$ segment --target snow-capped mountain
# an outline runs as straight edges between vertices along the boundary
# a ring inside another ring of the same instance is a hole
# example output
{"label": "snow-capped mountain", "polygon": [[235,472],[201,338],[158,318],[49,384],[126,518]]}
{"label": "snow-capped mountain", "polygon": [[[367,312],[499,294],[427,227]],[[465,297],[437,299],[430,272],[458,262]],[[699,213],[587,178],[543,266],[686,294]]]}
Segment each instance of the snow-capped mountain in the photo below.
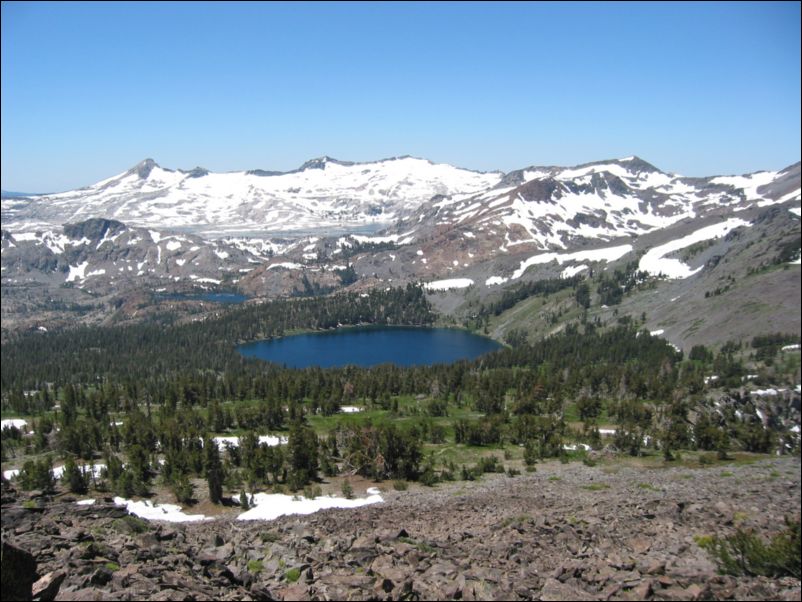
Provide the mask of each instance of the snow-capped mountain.
{"label": "snow-capped mountain", "polygon": [[[253,297],[322,294],[348,286],[359,289],[394,286],[422,280],[430,291],[470,288],[483,297],[517,282],[595,273],[634,263],[640,271],[675,281],[670,296],[687,298],[686,282],[703,298],[706,291],[724,288],[719,260],[730,261],[726,277],[742,277],[752,270],[799,261],[800,163],[784,169],[737,176],[690,178],[664,172],[636,157],[603,161],[572,167],[529,167],[506,174],[473,172],[409,157],[362,164],[348,163],[325,158],[311,161],[292,173],[252,172],[213,174],[204,170],[170,171],[147,159],[129,171],[81,190],[39,197],[3,199],[2,276],[4,316],[29,316],[33,298],[45,312],[50,299],[61,299],[65,307],[93,306],[101,317],[120,299],[131,299],[133,293],[180,292],[201,288],[239,291]],[[392,222],[382,233],[369,231]],[[798,299],[798,284],[788,290]]]}
{"label": "snow-capped mountain", "polygon": [[555,167],[532,167],[508,173],[497,186],[478,194],[453,195],[422,206],[418,212],[402,220],[398,230],[414,232],[425,226],[443,232],[452,229],[464,231],[468,239],[477,239],[478,232],[498,239],[501,253],[522,245],[532,249],[561,250],[589,243],[637,236],[665,228],[683,220],[713,215],[735,214],[748,209],[800,199],[800,163],[778,172],[760,172],[744,176],[700,178],[688,178],[663,172],[635,156],[624,159],[598,162],[571,168]]}
{"label": "snow-capped mountain", "polygon": [[307,162],[295,171],[284,173],[258,170],[239,172],[213,173],[201,168],[186,171],[164,169],[148,158],[125,172],[78,190],[24,199],[2,199],[3,228],[12,231],[30,231],[97,217],[118,220],[133,226],[189,231],[209,237],[332,229],[347,230],[369,227],[376,229],[388,225],[434,196],[476,193],[496,185],[501,179],[501,173],[481,173],[409,157],[394,158],[370,163],[350,163],[324,157]]}

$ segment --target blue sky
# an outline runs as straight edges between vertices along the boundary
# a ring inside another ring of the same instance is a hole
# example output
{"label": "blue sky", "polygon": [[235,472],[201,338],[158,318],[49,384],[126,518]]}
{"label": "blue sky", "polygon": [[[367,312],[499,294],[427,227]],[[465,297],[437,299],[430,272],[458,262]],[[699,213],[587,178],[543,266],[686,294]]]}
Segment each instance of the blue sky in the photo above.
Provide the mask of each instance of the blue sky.
{"label": "blue sky", "polygon": [[2,3],[2,124],[2,189],[35,192],[63,190],[84,186],[124,170],[148,156],[170,169],[202,166],[215,171],[254,169],[291,170],[310,158],[323,155],[358,161],[408,154],[479,170],[510,170],[529,165],[566,165],[636,154],[664,170],[696,176],[778,169],[800,160],[800,3],[793,3],[420,3],[244,4],[229,3]]}

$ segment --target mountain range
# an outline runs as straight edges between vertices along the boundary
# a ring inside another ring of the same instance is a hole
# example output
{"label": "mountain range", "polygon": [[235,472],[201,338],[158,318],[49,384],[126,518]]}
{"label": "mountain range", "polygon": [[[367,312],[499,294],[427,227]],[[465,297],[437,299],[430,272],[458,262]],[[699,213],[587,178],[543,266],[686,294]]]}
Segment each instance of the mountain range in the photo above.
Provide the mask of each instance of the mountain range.
{"label": "mountain range", "polygon": [[240,234],[258,235],[304,231],[379,227],[392,223],[409,208],[416,208],[434,196],[478,192],[498,184],[502,174],[485,174],[409,157],[392,158],[372,163],[354,163],[323,157],[308,161],[296,170],[287,173],[259,170],[223,173],[213,173],[199,167],[189,170],[164,169],[151,159],[146,159],[125,172],[78,190],[42,196],[26,201],[6,199],[3,204],[3,222],[29,228],[79,221],[92,217],[105,217],[138,226],[178,229],[209,236]]}
{"label": "mountain range", "polygon": [[[618,268],[651,280],[658,297],[649,302],[646,293],[627,296],[621,307],[633,300],[630,313],[669,316],[686,312],[690,305],[707,315],[705,300],[739,291],[738,300],[717,311],[724,323],[711,318],[706,328],[690,326],[687,314],[667,329],[680,346],[737,332],[732,313],[748,302],[767,305],[742,288],[748,275],[764,291],[782,291],[784,298],[759,312],[765,328],[799,330],[800,166],[799,162],[782,170],[694,179],[664,172],[636,156],[569,167],[531,166],[510,172],[477,172],[406,156],[361,164],[324,157],[306,162],[293,172],[252,171],[213,173],[199,167],[191,170],[164,169],[148,158],[126,171],[83,189],[48,195],[2,198],[2,287],[4,328],[11,323],[30,328],[55,311],[53,307],[82,308],[84,319],[105,320],[124,311],[127,318],[136,312],[130,301],[158,292],[236,290],[251,297],[322,294],[344,288],[363,289],[418,281],[425,283],[437,308],[456,319],[470,317],[477,305],[492,302],[512,285],[581,274],[590,280]],[[683,298],[682,312],[661,306],[657,301]],[[515,326],[515,319],[490,326],[503,331]]]}

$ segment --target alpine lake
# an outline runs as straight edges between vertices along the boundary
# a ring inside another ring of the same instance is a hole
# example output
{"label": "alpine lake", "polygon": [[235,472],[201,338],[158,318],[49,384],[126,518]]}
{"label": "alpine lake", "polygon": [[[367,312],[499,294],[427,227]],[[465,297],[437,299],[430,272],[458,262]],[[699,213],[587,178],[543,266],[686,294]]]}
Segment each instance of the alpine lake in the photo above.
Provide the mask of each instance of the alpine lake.
{"label": "alpine lake", "polygon": [[498,342],[463,330],[445,328],[367,326],[345,328],[319,333],[301,334],[243,344],[236,348],[244,357],[255,358],[292,368],[357,366],[368,367],[389,363],[399,366],[417,366],[453,363],[460,360],[470,360],[503,347]]}

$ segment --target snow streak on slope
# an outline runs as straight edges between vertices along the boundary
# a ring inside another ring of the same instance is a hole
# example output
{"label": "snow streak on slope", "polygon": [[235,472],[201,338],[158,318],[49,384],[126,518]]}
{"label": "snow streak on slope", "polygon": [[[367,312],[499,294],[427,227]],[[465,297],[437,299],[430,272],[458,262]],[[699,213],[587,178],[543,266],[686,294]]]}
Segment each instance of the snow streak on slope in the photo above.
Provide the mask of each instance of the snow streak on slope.
{"label": "snow streak on slope", "polygon": [[609,262],[614,261],[632,251],[632,245],[627,245],[576,252],[567,254],[547,253],[536,255],[522,262],[512,275],[512,279],[516,279],[522,276],[528,267],[533,265],[549,263],[554,260],[561,265],[564,263],[573,261],[580,262],[589,261],[593,262],[602,261]]}
{"label": "snow streak on slope", "polygon": [[473,280],[466,278],[456,278],[454,279],[439,280],[424,284],[424,288],[431,291],[442,291],[451,289],[466,288],[473,285]]}
{"label": "snow streak on slope", "polygon": [[737,227],[748,226],[748,223],[740,219],[733,218],[722,223],[709,226],[698,230],[686,236],[651,249],[640,259],[639,269],[655,275],[663,275],[669,278],[676,279],[686,278],[700,271],[703,266],[693,269],[677,259],[666,258],[665,256],[673,252],[687,247],[698,242],[721,237]]}

